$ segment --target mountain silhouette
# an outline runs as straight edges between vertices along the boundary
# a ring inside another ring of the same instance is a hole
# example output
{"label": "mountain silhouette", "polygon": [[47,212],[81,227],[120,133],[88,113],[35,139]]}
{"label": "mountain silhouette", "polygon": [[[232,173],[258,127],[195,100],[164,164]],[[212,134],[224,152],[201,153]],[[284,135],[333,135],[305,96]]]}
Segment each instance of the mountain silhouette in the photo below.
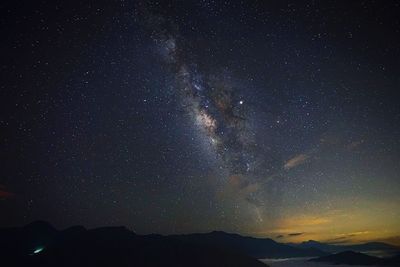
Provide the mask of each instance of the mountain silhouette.
{"label": "mountain silhouette", "polygon": [[62,231],[55,230],[50,224],[43,222],[35,222],[24,227],[16,228],[6,228],[0,229],[0,255],[3,266],[39,266],[43,267],[52,266],[83,266],[87,267],[94,266],[146,266],[150,267],[157,266],[236,266],[265,267],[266,265],[244,253],[223,248],[185,242],[176,238],[157,235],[137,235],[124,227],[106,227],[88,230],[81,226],[72,227]]}
{"label": "mountain silhouette", "polygon": [[323,256],[315,259],[311,259],[310,261],[323,262],[335,264],[360,265],[364,265],[385,266],[400,266],[400,255],[392,258],[381,258],[367,255],[362,253],[351,251],[345,251],[340,253],[332,254],[327,256]]}
{"label": "mountain silhouette", "polygon": [[351,245],[338,245],[328,244],[312,240],[308,240],[299,244],[290,244],[293,246],[299,248],[311,249],[312,248],[321,250],[327,252],[331,253],[335,253],[347,251],[364,252],[380,251],[384,252],[389,255],[393,255],[400,251],[398,247],[388,244],[380,242],[370,242],[361,244]]}
{"label": "mountain silhouette", "polygon": [[282,244],[268,238],[257,238],[219,231],[204,233],[164,236],[155,234],[147,235],[138,235],[124,227],[103,227],[89,230],[81,226],[75,226],[59,231],[50,224],[43,221],[37,221],[22,227],[0,228],[0,256],[4,266],[40,266],[44,267],[53,266],[83,266],[87,267],[94,266],[195,266],[239,266],[260,267],[267,266],[256,259],[265,258],[319,257],[315,261],[354,264],[376,263],[395,266],[400,260],[400,256],[385,260],[351,251],[347,251],[331,255],[325,251],[339,250],[345,248],[356,248],[361,250],[392,249],[396,247],[382,243],[369,243],[358,245],[346,246],[330,245],[311,240],[297,245]]}
{"label": "mountain silhouette", "polygon": [[212,245],[217,247],[228,248],[232,250],[239,251],[256,258],[281,258],[304,257],[309,257],[326,255],[328,254],[316,248],[298,248],[288,245],[280,243],[268,238],[259,238],[240,236],[242,235],[228,233],[220,231],[214,231],[213,233],[178,235],[170,236],[180,240],[190,243],[208,245]]}

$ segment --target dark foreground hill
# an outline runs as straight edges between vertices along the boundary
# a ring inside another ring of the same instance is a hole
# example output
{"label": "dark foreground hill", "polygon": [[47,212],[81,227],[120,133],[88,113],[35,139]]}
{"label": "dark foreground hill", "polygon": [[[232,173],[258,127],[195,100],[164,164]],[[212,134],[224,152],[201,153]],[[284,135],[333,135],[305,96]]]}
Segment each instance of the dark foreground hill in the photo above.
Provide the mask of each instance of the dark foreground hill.
{"label": "dark foreground hill", "polygon": [[50,225],[44,222],[38,222],[19,228],[0,229],[0,257],[2,266],[39,266],[43,267],[52,266],[73,266],[77,267],[104,266],[146,266],[150,267],[157,266],[228,266],[265,267],[266,265],[247,255],[238,251],[234,252],[228,249],[189,242],[175,238],[156,235],[143,236],[137,235],[123,227],[111,227],[88,230],[79,226],[60,231],[56,230]]}
{"label": "dark foreground hill", "polygon": [[398,256],[390,258],[380,258],[368,255],[361,253],[350,251],[347,251],[320,257],[315,259],[311,259],[310,261],[322,262],[335,264],[358,265],[362,265],[369,266],[367,265],[380,266],[400,266],[400,257]]}
{"label": "dark foreground hill", "polygon": [[179,235],[171,236],[179,240],[190,243],[206,245],[211,245],[243,252],[255,258],[281,258],[304,257],[312,257],[326,255],[328,254],[318,249],[310,248],[298,248],[288,245],[276,242],[274,240],[267,238],[259,238],[247,237],[236,234],[227,233],[219,231],[215,231],[210,233],[198,234]]}

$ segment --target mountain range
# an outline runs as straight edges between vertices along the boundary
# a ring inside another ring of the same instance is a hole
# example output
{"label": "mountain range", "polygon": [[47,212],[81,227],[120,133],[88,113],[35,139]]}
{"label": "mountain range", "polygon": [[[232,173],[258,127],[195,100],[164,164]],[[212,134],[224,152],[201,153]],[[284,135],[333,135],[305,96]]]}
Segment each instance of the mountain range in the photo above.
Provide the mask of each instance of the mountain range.
{"label": "mountain range", "polygon": [[[0,229],[0,256],[5,266],[86,266],[212,266],[243,266],[256,267],[267,266],[256,259],[268,258],[323,257],[334,251],[341,250],[341,246],[335,246],[314,241],[310,241],[295,245],[279,243],[269,238],[256,238],[218,231],[203,233],[163,236],[154,234],[150,235],[138,235],[124,227],[104,227],[89,230],[81,226],[75,226],[59,231],[47,222],[39,221],[22,227],[6,228]],[[394,249],[395,247],[382,243],[367,243],[362,245],[348,246],[342,246],[347,248],[351,247],[356,250],[375,249]]]}
{"label": "mountain range", "polygon": [[228,248],[232,250],[244,252],[246,254],[256,258],[281,258],[304,257],[311,257],[327,255],[327,253],[317,248],[300,248],[277,242],[269,238],[258,238],[243,236],[236,234],[228,233],[220,231],[213,231],[215,232],[197,234],[179,235],[170,236],[179,240],[192,243],[208,245],[211,245]]}
{"label": "mountain range", "polygon": [[322,262],[329,263],[337,265],[343,264],[350,265],[363,265],[367,266],[371,265],[378,266],[400,266],[400,254],[394,257],[386,258],[381,258],[372,256],[357,252],[351,251],[346,251],[321,257],[313,259],[309,261]]}
{"label": "mountain range", "polygon": [[383,254],[388,256],[396,254],[400,249],[395,246],[381,242],[370,242],[361,244],[349,245],[345,245],[329,244],[311,240],[297,244],[289,244],[292,246],[299,248],[307,249],[311,249],[311,248],[320,250],[325,252],[332,253],[337,253],[346,251],[363,252],[370,254]]}
{"label": "mountain range", "polygon": [[265,267],[265,265],[256,259],[243,253],[230,251],[229,249],[184,242],[174,238],[157,235],[148,235],[144,236],[135,234],[124,227],[106,227],[88,230],[80,226],[75,226],[62,231],[58,231],[46,222],[36,222],[23,227],[0,229],[0,257],[2,266],[23,266],[44,267],[57,266],[62,267],[66,266],[83,267],[114,266],[118,267],[139,266],[149,267],[168,266],[193,266],[197,267],[212,266]]}

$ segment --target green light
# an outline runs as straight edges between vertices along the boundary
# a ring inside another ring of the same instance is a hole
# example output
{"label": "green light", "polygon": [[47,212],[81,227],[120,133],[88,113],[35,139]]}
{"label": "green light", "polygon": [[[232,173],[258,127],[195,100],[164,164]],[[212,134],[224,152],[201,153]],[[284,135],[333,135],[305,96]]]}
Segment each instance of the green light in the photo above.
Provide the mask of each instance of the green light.
{"label": "green light", "polygon": [[33,252],[33,254],[37,254],[41,252],[44,248],[43,247],[40,247],[36,248]]}

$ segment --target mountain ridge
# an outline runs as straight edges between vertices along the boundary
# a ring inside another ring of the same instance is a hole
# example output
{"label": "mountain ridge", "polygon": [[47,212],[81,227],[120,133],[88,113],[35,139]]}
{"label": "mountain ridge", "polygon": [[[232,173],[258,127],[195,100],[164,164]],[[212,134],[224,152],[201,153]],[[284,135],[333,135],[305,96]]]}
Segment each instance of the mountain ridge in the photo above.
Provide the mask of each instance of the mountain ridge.
{"label": "mountain ridge", "polygon": [[329,263],[337,265],[343,264],[350,265],[363,265],[368,266],[372,265],[377,266],[400,266],[400,255],[394,257],[388,258],[381,258],[372,256],[357,252],[351,251],[344,251],[337,253],[328,255],[309,260],[315,262],[322,262]]}
{"label": "mountain ridge", "polygon": [[57,230],[49,224],[36,222],[23,227],[4,228],[0,229],[0,256],[5,266],[25,266],[42,267],[59,266],[63,267],[71,266],[82,267],[115,266],[119,267],[138,266],[156,267],[167,266],[173,266],[182,267],[186,266],[203,267],[208,266],[212,267],[223,266],[254,267],[263,267],[267,265],[244,253],[233,252],[228,249],[214,247],[198,244],[187,243],[167,236],[155,235],[138,235],[124,227],[102,227],[89,230],[81,226],[75,226],[62,230]]}
{"label": "mountain ridge", "polygon": [[[388,244],[377,242],[371,242],[363,244],[343,246],[327,244],[312,240],[297,244],[290,244],[280,243],[270,238],[259,238],[221,231],[213,231],[205,233],[199,233],[172,235],[161,235],[157,234],[139,235],[123,226],[112,226],[89,229],[79,225],[69,227],[63,230],[58,230],[45,221],[37,221],[21,227],[0,228],[0,255],[11,261],[17,259],[24,261],[24,265],[38,266],[37,264],[45,262],[51,262],[55,265],[62,266],[57,260],[62,259],[68,261],[69,257],[84,258],[88,261],[90,257],[105,257],[104,262],[108,262],[107,253],[115,254],[126,261],[121,266],[130,261],[139,260],[142,264],[148,260],[152,263],[148,266],[157,266],[163,262],[158,262],[151,258],[155,255],[161,255],[173,266],[181,266],[174,261],[182,256],[181,263],[197,266],[213,266],[211,262],[203,263],[207,265],[193,265],[186,255],[194,255],[194,257],[207,257],[218,263],[229,262],[242,262],[247,266],[259,266],[256,259],[269,258],[320,257],[329,256],[329,252],[346,248],[392,249],[396,248]],[[89,248],[88,255],[82,254],[85,249],[84,244]]]}
{"label": "mountain ridge", "polygon": [[239,251],[243,251],[247,254],[257,258],[282,258],[303,257],[307,257],[327,255],[325,252],[313,248],[309,249],[297,248],[281,243],[279,243],[270,238],[260,238],[244,236],[234,233],[228,233],[221,231],[214,231],[206,233],[199,233],[176,235],[169,235],[172,237],[188,242],[193,242],[201,244],[213,245],[220,247],[228,247],[231,249]]}
{"label": "mountain ridge", "polygon": [[295,244],[289,244],[289,245],[300,248],[315,248],[326,252],[333,253],[337,253],[347,251],[363,252],[380,251],[386,252],[389,255],[394,254],[400,250],[400,248],[396,246],[389,244],[381,242],[369,242],[358,244],[350,244],[342,245],[325,243],[313,240],[308,240],[301,243]]}

